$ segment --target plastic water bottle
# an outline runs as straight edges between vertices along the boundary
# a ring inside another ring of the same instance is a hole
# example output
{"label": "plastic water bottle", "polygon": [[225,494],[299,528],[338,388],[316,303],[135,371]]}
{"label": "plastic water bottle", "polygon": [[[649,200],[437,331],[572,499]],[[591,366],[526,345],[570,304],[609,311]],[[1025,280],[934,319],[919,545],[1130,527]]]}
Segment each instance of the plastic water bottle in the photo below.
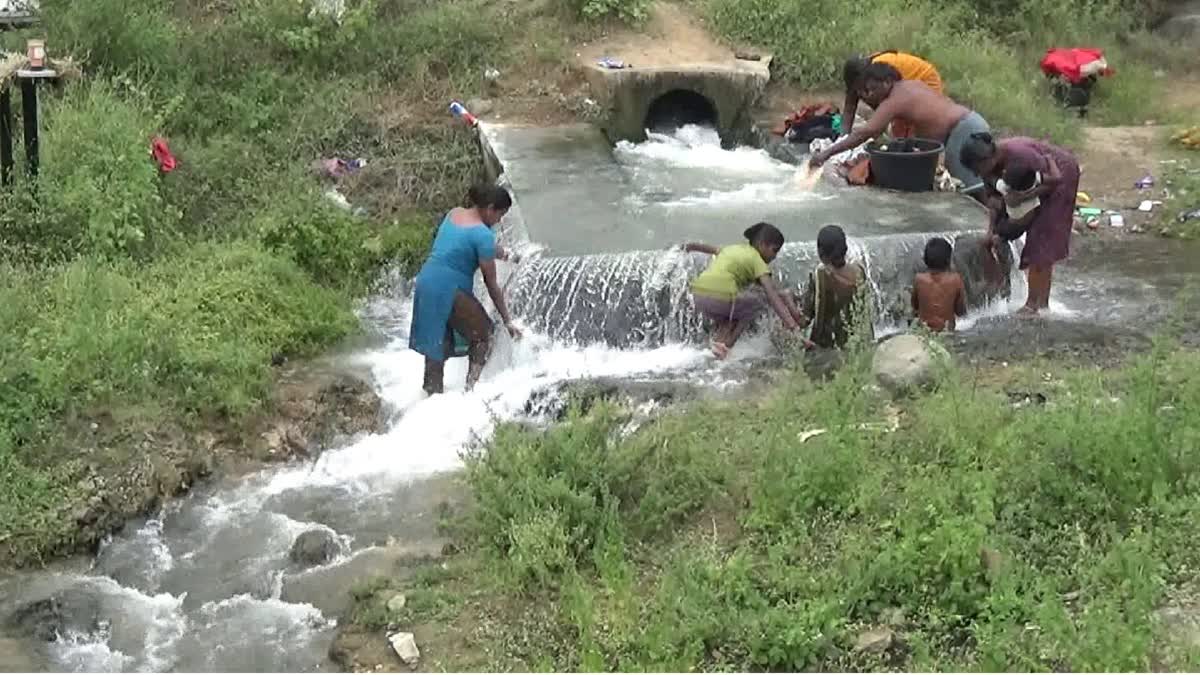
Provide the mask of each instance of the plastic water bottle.
{"label": "plastic water bottle", "polygon": [[478,125],[478,121],[459,101],[452,101],[449,107],[449,110],[451,114],[465,122],[469,127],[475,127]]}

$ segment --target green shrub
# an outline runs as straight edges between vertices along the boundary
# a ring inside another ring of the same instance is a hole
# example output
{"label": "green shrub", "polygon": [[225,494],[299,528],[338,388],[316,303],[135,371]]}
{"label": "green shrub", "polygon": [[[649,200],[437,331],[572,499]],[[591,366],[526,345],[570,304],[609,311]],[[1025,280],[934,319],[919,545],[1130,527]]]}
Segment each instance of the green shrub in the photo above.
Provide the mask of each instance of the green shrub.
{"label": "green shrub", "polygon": [[485,547],[511,560],[513,576],[531,588],[551,585],[581,568],[590,568],[593,554],[603,546],[614,525],[619,500],[613,495],[614,475],[608,446],[616,418],[607,410],[594,417],[580,418],[541,433],[503,426],[491,451],[470,458],[468,476],[480,508],[475,512],[476,530]]}
{"label": "green shrub", "polygon": [[436,3],[417,9],[402,20],[386,23],[387,29],[375,31],[365,38],[358,67],[375,69],[385,81],[397,80],[404,81],[423,92],[422,98],[443,101],[447,95],[462,95],[481,85],[484,68],[490,66],[501,67],[506,63],[511,45],[504,35],[509,31],[520,32],[520,28],[509,25],[510,17],[492,15],[484,3],[477,1],[456,3]]}
{"label": "green shrub", "polygon": [[[886,433],[858,426],[879,420],[882,402],[865,387],[868,369],[856,359],[834,381],[815,387],[798,379],[771,386],[770,395],[729,404],[709,403],[668,414],[625,438],[616,438],[611,407],[543,433],[502,428],[488,453],[471,462],[479,551],[504,580],[518,573],[537,594],[519,602],[560,606],[525,659],[562,670],[829,670],[1145,670],[1155,663],[1191,664],[1189,650],[1166,652],[1156,611],[1170,586],[1190,583],[1200,558],[1192,544],[1197,533],[1197,439],[1194,421],[1200,410],[1200,378],[1195,355],[1160,346],[1118,371],[1077,370],[1047,391],[1047,405],[1015,409],[1002,394],[958,372],[945,373],[938,389],[906,402],[898,429]],[[887,623],[902,637],[904,646],[873,656],[853,649],[861,631]],[[818,425],[828,432],[801,443],[797,437]],[[729,519],[740,522],[744,536],[730,536]],[[502,645],[517,638],[500,630]]]}
{"label": "green shrub", "polygon": [[25,181],[0,198],[5,207],[0,219],[5,225],[4,239],[10,248],[20,248],[43,257],[60,259],[83,253],[111,257],[149,255],[164,245],[177,233],[179,213],[161,197],[158,170],[149,153],[154,124],[145,110],[122,99],[110,84],[100,81],[86,86],[70,89],[62,99],[50,99],[46,114],[46,128],[42,136],[43,154],[37,192]]}
{"label": "green shrub", "polygon": [[253,229],[266,246],[290,256],[317,280],[326,283],[336,283],[340,280],[362,281],[368,269],[369,260],[366,245],[370,231],[366,219],[348,212],[334,204],[314,188],[295,180],[291,185],[285,185],[284,189],[297,185],[292,191],[272,195],[270,205],[257,213],[253,221]]}
{"label": "green shrub", "polygon": [[49,46],[52,52],[71,54],[86,61],[89,70],[112,75],[126,73],[172,73],[178,69],[181,36],[176,23],[168,16],[172,4],[167,0],[90,0],[86,3],[69,0],[42,0],[40,9],[46,32],[51,38]]}
{"label": "green shrub", "polygon": [[292,262],[249,244],[198,247],[185,256],[167,258],[145,269],[88,258],[48,271],[9,270],[5,274],[6,311],[0,319],[0,394],[0,427],[11,431],[13,442],[28,445],[47,437],[55,418],[69,410],[86,411],[93,405],[137,405],[145,401],[170,402],[194,413],[239,415],[267,397],[271,360],[274,354],[304,354],[349,332],[355,322],[338,295],[314,285]]}
{"label": "green shrub", "polygon": [[158,170],[149,155],[150,139],[154,133],[153,121],[143,110],[120,99],[111,87],[101,82],[72,92],[48,113],[49,120],[43,142],[46,149],[42,175],[45,217],[55,223],[51,227],[58,231],[83,228],[72,243],[76,250],[104,255],[144,254],[174,234],[180,214],[165,203],[160,194]]}
{"label": "green shrub", "polygon": [[579,16],[590,20],[609,19],[617,19],[628,22],[639,22],[644,20],[648,17],[651,4],[650,0],[565,0],[570,9]]}

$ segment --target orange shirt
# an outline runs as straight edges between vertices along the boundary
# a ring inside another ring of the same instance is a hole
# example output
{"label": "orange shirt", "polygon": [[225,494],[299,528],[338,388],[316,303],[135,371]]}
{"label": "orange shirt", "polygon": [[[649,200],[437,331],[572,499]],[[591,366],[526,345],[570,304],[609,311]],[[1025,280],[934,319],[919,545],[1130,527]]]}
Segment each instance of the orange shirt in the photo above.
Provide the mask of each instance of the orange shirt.
{"label": "orange shirt", "polygon": [[903,79],[920,81],[939,93],[944,93],[942,79],[933,64],[917,56],[902,52],[887,52],[872,56],[871,61],[875,63],[885,63],[895,67]]}

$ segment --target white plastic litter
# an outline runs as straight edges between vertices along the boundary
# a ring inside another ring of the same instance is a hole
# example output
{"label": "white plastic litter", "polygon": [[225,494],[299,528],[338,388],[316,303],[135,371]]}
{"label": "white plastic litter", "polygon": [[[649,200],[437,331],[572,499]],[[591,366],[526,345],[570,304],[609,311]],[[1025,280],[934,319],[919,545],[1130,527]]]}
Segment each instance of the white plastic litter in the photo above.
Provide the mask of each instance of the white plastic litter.
{"label": "white plastic litter", "polygon": [[308,18],[313,19],[319,16],[323,16],[331,18],[336,22],[340,22],[346,10],[345,4],[345,0],[311,0],[311,5]]}

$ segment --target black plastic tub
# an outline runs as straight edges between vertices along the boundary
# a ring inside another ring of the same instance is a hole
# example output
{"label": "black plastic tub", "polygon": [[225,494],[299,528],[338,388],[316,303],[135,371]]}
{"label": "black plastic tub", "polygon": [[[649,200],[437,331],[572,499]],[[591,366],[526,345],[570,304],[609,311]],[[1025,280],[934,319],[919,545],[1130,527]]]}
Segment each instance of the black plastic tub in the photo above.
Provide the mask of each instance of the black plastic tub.
{"label": "black plastic tub", "polygon": [[885,144],[871,144],[867,149],[869,156],[872,183],[879,187],[910,192],[933,191],[940,154],[944,148],[943,144],[935,140],[917,138],[895,139]]}

